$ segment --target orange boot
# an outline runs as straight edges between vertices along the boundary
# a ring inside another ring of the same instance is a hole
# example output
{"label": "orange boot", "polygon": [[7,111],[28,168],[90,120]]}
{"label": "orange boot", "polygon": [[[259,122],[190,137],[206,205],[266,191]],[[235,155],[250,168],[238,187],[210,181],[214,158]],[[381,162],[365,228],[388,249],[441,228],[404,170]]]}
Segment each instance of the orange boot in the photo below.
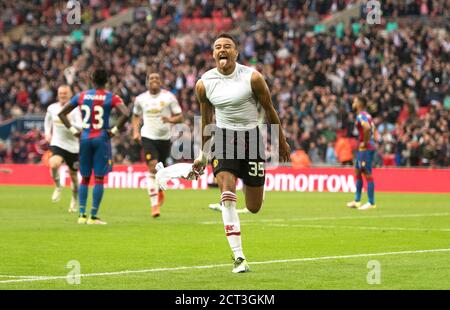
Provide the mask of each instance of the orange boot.
{"label": "orange boot", "polygon": [[[152,207],[151,206],[152,212],[152,216],[155,218],[160,216],[160,207],[159,198],[159,194],[157,194],[153,192],[150,196],[150,200]],[[155,205],[152,204],[155,203],[154,199],[155,197],[158,198]]]}
{"label": "orange boot", "polygon": [[164,202],[165,198],[165,196],[164,191],[160,190],[158,194],[158,202],[159,206],[163,207],[162,206]]}
{"label": "orange boot", "polygon": [[152,215],[155,219],[156,218],[160,216],[160,205],[158,204],[154,206],[152,206]]}

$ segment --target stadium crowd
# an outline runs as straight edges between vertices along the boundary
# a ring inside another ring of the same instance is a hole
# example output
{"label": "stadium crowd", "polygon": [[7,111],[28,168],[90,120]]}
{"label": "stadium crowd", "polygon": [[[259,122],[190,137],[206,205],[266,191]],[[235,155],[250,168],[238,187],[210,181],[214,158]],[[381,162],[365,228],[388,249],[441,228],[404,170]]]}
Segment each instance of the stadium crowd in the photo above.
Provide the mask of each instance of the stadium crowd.
{"label": "stadium crowd", "polygon": [[123,1],[113,0],[83,0],[71,1],[35,0],[18,0],[14,1],[2,1],[0,4],[0,32],[9,30],[16,26],[24,24],[38,29],[42,33],[62,35],[73,30],[78,26],[69,24],[67,19],[68,13],[76,4],[80,4],[80,15],[81,23],[86,30],[90,25],[107,19],[116,14],[130,7],[147,4],[146,0],[127,0]]}
{"label": "stadium crowd", "polygon": [[[232,32],[239,41],[240,63],[255,67],[265,75],[293,152],[293,164],[297,166],[327,164],[350,164],[356,147],[354,117],[350,107],[353,95],[364,94],[369,101],[369,111],[374,117],[378,133],[377,164],[382,165],[413,166],[448,166],[450,161],[449,127],[450,91],[450,39],[447,31],[440,32],[419,24],[399,25],[386,29],[386,25],[369,27],[363,20],[355,21],[347,28],[342,24],[324,31],[311,31],[321,16],[353,4],[354,1],[250,1],[245,4],[238,1],[192,1],[182,7],[178,1],[150,1],[153,19],[167,19],[163,24],[150,23],[144,20],[114,28],[99,29],[96,34],[94,48],[83,52],[81,41],[74,41],[50,45],[51,37],[47,34],[25,38],[20,42],[0,43],[0,97],[0,121],[30,113],[43,113],[47,105],[55,100],[56,87],[64,83],[71,83],[75,93],[88,87],[88,68],[101,63],[111,72],[110,89],[118,94],[129,104],[144,90],[147,68],[161,73],[164,86],[176,94],[182,106],[187,124],[192,127],[195,116],[200,114],[194,95],[194,85],[199,76],[214,65],[211,55],[211,44],[215,35],[211,32],[189,32],[179,36],[179,16],[196,17],[208,17],[220,12],[237,23],[241,20],[255,21],[251,25],[235,28]],[[0,142],[0,162],[8,159],[17,162],[38,162],[47,148],[39,130],[24,134],[14,133],[9,150]],[[448,6],[441,1],[383,1],[384,7],[389,6],[392,15],[440,15],[448,13]],[[114,139],[115,162],[136,162],[141,160],[140,146],[130,139],[129,131]],[[402,10],[402,4],[419,4],[419,9]],[[182,139],[191,139],[188,133]]]}

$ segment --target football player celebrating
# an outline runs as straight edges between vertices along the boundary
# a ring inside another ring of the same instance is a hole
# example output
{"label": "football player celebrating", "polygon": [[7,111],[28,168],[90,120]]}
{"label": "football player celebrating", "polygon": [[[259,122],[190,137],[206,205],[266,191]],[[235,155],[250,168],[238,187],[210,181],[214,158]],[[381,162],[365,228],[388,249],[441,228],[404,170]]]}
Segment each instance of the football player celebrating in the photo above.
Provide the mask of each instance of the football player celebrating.
{"label": "football player celebrating", "polygon": [[[147,182],[148,188],[148,193],[152,210],[152,216],[155,218],[160,216],[160,208],[164,200],[164,193],[155,182],[156,164],[159,162],[165,163],[170,154],[171,146],[171,124],[174,124],[183,122],[182,110],[175,96],[169,91],[161,88],[161,81],[159,73],[150,72],[147,77],[148,90],[136,97],[133,110],[132,124],[133,130],[133,138],[142,144],[144,151],[145,158],[148,168],[149,174]],[[143,120],[143,125],[140,129],[141,117]]]}
{"label": "football player celebrating", "polygon": [[[205,132],[205,127],[212,124],[214,111],[216,118],[216,126],[214,146],[222,144],[222,149],[214,148],[213,168],[221,193],[222,215],[226,236],[234,255],[234,264],[233,273],[248,272],[249,268],[242,249],[240,223],[236,207],[237,202],[236,189],[237,178],[241,178],[244,184],[244,190],[246,208],[253,213],[257,213],[261,208],[263,201],[265,178],[265,170],[264,147],[261,151],[262,137],[258,127],[258,105],[262,106],[266,114],[268,122],[280,126],[279,116],[273,106],[269,89],[263,76],[252,68],[237,63],[238,53],[236,42],[233,37],[227,34],[221,34],[215,40],[213,46],[213,56],[216,63],[216,68],[207,71],[196,84],[196,96],[200,104],[202,121],[202,149],[199,156],[194,162],[193,169],[201,171],[208,163],[207,144],[210,137]],[[290,148],[280,127],[279,128],[279,157],[282,162],[289,160]],[[246,151],[244,158],[236,153],[239,148]],[[234,146],[233,152],[228,152],[230,144]]]}
{"label": "football player celebrating", "polygon": [[[61,121],[58,116],[65,104],[68,103],[72,96],[71,87],[67,85],[63,85],[58,88],[58,102],[49,105],[46,112],[44,126],[46,140],[50,145],[50,149],[52,153],[49,162],[51,176],[56,186],[52,196],[52,201],[57,203],[61,198],[61,190],[59,169],[64,161],[69,168],[72,188],[72,196],[69,209],[69,212],[76,212],[78,201],[78,176],[77,174],[79,166],[79,141],[64,125]],[[82,120],[80,110],[75,108],[68,116],[69,120],[76,128],[81,129]]]}

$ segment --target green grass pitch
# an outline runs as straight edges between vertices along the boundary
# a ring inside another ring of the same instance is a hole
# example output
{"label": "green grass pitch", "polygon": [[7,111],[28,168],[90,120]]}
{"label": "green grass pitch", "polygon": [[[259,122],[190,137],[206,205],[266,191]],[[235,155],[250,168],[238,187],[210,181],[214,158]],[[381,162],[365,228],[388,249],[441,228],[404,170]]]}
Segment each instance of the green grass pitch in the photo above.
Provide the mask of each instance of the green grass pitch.
{"label": "green grass pitch", "polygon": [[[207,205],[218,200],[219,196],[217,188],[206,191],[167,191],[161,218],[154,220],[151,216],[146,190],[106,190],[99,215],[109,223],[105,226],[77,225],[76,215],[67,213],[71,190],[65,188],[62,201],[54,204],[49,200],[53,189],[49,187],[21,187],[1,186],[0,194],[0,289],[279,289],[450,289],[450,195],[377,193],[378,209],[366,211],[349,210],[344,204],[352,198],[352,194],[336,193],[291,193],[269,192],[260,214],[240,214],[244,249],[252,271],[246,274],[232,274],[231,252],[225,237],[220,213],[209,210]],[[65,267],[72,260],[79,262],[82,276],[79,285],[68,284],[66,276],[72,270]],[[374,269],[369,261],[379,265],[380,284],[369,284],[367,278],[372,279]],[[238,193],[238,207],[243,208],[243,195]]]}

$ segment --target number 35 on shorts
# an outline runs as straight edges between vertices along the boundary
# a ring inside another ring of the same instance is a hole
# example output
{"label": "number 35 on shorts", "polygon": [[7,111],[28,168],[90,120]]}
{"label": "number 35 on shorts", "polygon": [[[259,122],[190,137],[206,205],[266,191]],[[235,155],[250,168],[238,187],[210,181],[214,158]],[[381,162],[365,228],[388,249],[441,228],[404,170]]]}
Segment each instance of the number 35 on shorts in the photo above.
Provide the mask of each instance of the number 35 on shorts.
{"label": "number 35 on shorts", "polygon": [[264,177],[265,174],[264,169],[264,162],[248,162],[249,168],[248,174],[251,176],[255,177],[256,176],[260,177]]}

